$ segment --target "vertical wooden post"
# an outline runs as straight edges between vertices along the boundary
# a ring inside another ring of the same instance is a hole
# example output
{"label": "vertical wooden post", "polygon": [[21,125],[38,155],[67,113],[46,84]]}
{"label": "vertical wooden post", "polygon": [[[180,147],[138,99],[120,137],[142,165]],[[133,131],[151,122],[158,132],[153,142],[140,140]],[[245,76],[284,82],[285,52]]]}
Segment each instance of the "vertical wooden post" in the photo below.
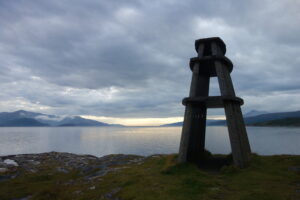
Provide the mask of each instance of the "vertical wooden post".
{"label": "vertical wooden post", "polygon": [[[199,163],[201,159],[201,154],[204,150],[205,144],[205,137],[206,121],[207,109],[204,104],[197,104],[199,105],[192,104],[188,104],[186,107],[182,132],[181,139],[179,154],[179,159],[178,157],[179,162],[186,162]],[[209,77],[204,75],[200,73],[200,66],[196,64],[193,68],[193,72],[190,90],[190,97],[194,97],[201,96],[207,97],[209,92]],[[203,57],[204,53],[204,45],[199,45],[198,52],[198,56],[199,58]]]}
{"label": "vertical wooden post", "polygon": [[[249,164],[251,151],[244,122],[241,110],[240,105],[234,102],[230,101],[224,101],[224,106],[229,135],[231,146],[233,158],[235,165],[241,168],[245,167]],[[234,93],[232,82],[227,68],[220,63],[221,62],[216,61],[215,64],[217,74],[220,87],[221,95],[224,96],[235,96],[235,91]]]}
{"label": "vertical wooden post", "polygon": [[[229,135],[231,146],[233,159],[236,166],[242,168],[247,166],[250,160],[250,156],[251,152],[250,145],[248,139],[244,121],[241,110],[240,105],[235,102],[229,101],[224,101],[224,106]],[[227,67],[219,61],[214,62],[216,72],[218,79],[220,90],[221,96],[226,96],[235,97],[235,93],[230,74]],[[215,42],[212,42],[212,54],[218,56],[222,55],[221,50]]]}

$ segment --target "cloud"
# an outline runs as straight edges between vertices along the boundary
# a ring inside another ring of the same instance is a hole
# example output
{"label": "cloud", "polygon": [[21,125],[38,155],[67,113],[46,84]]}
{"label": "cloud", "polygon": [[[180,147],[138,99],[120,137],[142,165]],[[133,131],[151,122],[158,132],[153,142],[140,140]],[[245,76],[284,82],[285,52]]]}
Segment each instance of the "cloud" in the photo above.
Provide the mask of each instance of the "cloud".
{"label": "cloud", "polygon": [[[203,37],[220,36],[227,45],[227,55],[234,63],[232,77],[237,95],[245,98],[244,111],[261,108],[268,111],[287,110],[298,110],[300,105],[297,100],[300,87],[300,60],[298,54],[300,50],[299,1],[259,1],[243,2],[235,0],[227,1],[198,1],[194,0],[180,1],[171,0],[165,1],[145,1],[141,0],[121,1],[72,1],[66,0],[40,1],[28,0],[26,1],[1,1],[0,6],[0,24],[2,28],[0,32],[0,81],[1,97],[0,110],[7,111],[22,109],[57,114],[104,116],[109,117],[131,117],[135,118],[176,117],[183,115],[184,108],[181,104],[181,99],[188,95],[191,73],[188,66],[189,58],[195,56],[194,40]],[[210,94],[220,94],[216,79],[212,79]],[[279,106],[288,99],[294,104]],[[210,113],[217,115],[222,112],[217,110]]]}
{"label": "cloud", "polygon": [[35,117],[35,119],[46,120],[57,122],[61,121],[64,117],[62,116],[53,116],[53,115],[50,117],[46,115],[39,115]]}

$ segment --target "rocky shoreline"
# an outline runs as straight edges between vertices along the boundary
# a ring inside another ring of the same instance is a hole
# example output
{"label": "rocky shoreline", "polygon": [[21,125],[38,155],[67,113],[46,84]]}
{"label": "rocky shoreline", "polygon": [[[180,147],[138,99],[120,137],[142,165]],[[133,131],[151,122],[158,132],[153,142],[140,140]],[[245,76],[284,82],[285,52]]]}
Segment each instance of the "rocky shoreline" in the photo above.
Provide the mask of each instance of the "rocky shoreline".
{"label": "rocky shoreline", "polygon": [[[146,157],[131,155],[116,154],[102,157],[57,152],[0,156],[0,200],[41,200],[45,199],[100,200],[128,200],[132,199],[141,200],[147,199],[164,200],[209,199],[287,199],[296,200],[300,199],[300,155],[284,155],[262,156],[253,154],[251,164],[248,168],[238,169],[231,165],[226,165],[218,170],[210,170],[190,164],[177,164],[177,154],[163,155],[154,155]],[[226,158],[227,154],[222,156]]]}
{"label": "rocky shoreline", "polygon": [[[0,173],[9,173],[12,177],[15,172],[21,171],[31,173],[35,173],[43,169],[48,166],[58,165],[57,166],[55,171],[60,172],[67,173],[73,170],[79,170],[82,174],[90,171],[98,171],[95,173],[101,176],[112,170],[117,170],[116,166],[121,165],[125,165],[135,163],[142,163],[145,157],[134,155],[114,154],[101,157],[98,157],[90,155],[79,155],[70,153],[58,152],[46,152],[48,153],[32,154],[20,154],[16,155],[0,156]],[[3,180],[3,176],[0,180]]]}
{"label": "rocky shoreline", "polygon": [[[78,183],[84,185],[89,185],[89,189],[92,190],[96,189],[92,182],[101,181],[101,177],[102,177],[109,173],[112,173],[127,168],[127,165],[136,164],[142,164],[145,158],[141,156],[133,155],[115,154],[102,157],[98,157],[90,155],[79,155],[70,153],[54,152],[47,152],[49,153],[31,154],[25,154],[2,156],[0,158],[0,183],[14,179],[21,176],[27,175],[42,174],[50,176],[59,173],[67,174],[75,171],[80,174],[80,178],[72,179],[68,179],[64,182],[60,182],[59,184],[66,185],[70,185]],[[121,188],[112,188],[112,190],[106,194],[104,199],[114,199],[113,195],[118,192]],[[28,197],[17,198],[22,200],[31,199],[29,195]],[[76,190],[75,193],[81,193],[81,190]]]}

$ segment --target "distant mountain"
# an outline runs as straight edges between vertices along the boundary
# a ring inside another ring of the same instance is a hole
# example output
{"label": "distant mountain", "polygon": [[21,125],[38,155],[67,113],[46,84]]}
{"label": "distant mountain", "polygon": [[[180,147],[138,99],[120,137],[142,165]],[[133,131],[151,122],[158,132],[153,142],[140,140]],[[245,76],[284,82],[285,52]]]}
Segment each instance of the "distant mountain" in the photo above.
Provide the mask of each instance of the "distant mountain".
{"label": "distant mountain", "polygon": [[[167,127],[178,126],[182,126],[183,124],[183,122],[175,122],[177,123],[173,123],[161,125],[161,127]],[[210,124],[220,121],[221,120],[211,120],[210,119],[206,120],[207,127],[208,126],[210,126]]]}
{"label": "distant mountain", "polygon": [[300,117],[300,111],[295,111],[293,112],[288,112],[272,113],[264,114],[256,116],[248,117],[245,118],[245,123],[249,125],[256,123],[258,123],[266,121],[277,120],[281,119],[290,118]]}
{"label": "distant mountain", "polygon": [[[244,117],[245,124],[248,125],[253,125],[253,124],[265,122],[274,120],[278,120],[287,118],[291,118],[300,117],[300,111],[296,111],[292,112],[284,112],[274,113],[262,114],[255,116],[248,117]],[[210,124],[215,126],[222,125],[220,126],[226,125],[226,120],[221,120],[214,122]]]}
{"label": "distant mountain", "polygon": [[17,118],[19,119],[14,119],[8,120],[4,122],[2,122],[1,121],[0,126],[13,127],[22,127],[26,126],[27,127],[44,126],[48,126],[48,125],[37,121],[37,120],[29,118]]}
{"label": "distant mountain", "polygon": [[48,124],[41,122],[33,118],[38,115],[40,114],[38,113],[28,112],[23,110],[19,110],[19,111],[8,113],[10,112],[4,112],[0,113],[0,126],[48,126]]}
{"label": "distant mountain", "polygon": [[126,127],[124,125],[118,124],[109,124],[109,126],[114,127]]}
{"label": "distant mountain", "polygon": [[0,115],[0,122],[2,122],[12,120],[23,118],[33,118],[38,115],[41,115],[38,113],[29,112],[22,110],[18,110],[20,111],[12,112],[1,112]]}
{"label": "distant mountain", "polygon": [[[24,111],[26,110],[18,110],[20,111],[10,112],[1,112],[0,115],[0,124],[4,125],[7,123],[12,125],[14,123],[10,120],[25,119],[23,118],[30,119],[31,119],[41,123],[42,124],[50,126],[54,126],[63,118],[53,115],[48,115],[39,113]],[[9,122],[10,121],[12,122]]]}
{"label": "distant mountain", "polygon": [[227,124],[226,121],[227,120],[216,120],[216,121],[209,124],[211,126],[225,126]]}
{"label": "distant mountain", "polygon": [[300,125],[300,117],[291,117],[293,118],[288,118],[273,120],[261,122],[258,122],[251,125],[255,126],[292,126],[299,127]]}
{"label": "distant mountain", "polygon": [[[265,123],[263,122],[268,122],[274,120],[280,120],[288,118],[296,118],[300,117],[300,111],[288,112],[271,113],[261,114],[258,113],[266,113],[263,111],[258,111],[252,110],[254,111],[251,111],[245,115],[244,116],[244,120],[246,125],[259,125],[261,126]],[[207,120],[207,126],[223,126],[227,125],[226,120]],[[183,122],[177,122],[177,123],[161,125],[164,126],[182,126]],[[256,112],[258,115],[253,116]],[[284,125],[284,122],[280,122],[280,124],[283,123]],[[289,123],[293,123],[291,122],[286,122]],[[272,123],[274,122],[269,122]]]}
{"label": "distant mountain", "polygon": [[264,111],[250,110],[252,111],[250,111],[242,116],[247,117],[249,117],[256,116],[264,114],[268,114],[268,112]]}
{"label": "distant mountain", "polygon": [[161,125],[159,126],[163,127],[173,127],[174,125],[174,127],[178,126],[182,126],[183,124],[183,122],[175,122],[177,123],[173,123]]}
{"label": "distant mountain", "polygon": [[110,125],[102,122],[100,122],[93,120],[91,120],[79,117],[80,116],[76,116],[74,117],[66,117],[58,123],[58,126],[108,126]]}
{"label": "distant mountain", "polygon": [[30,112],[22,110],[18,110],[20,111],[12,112],[4,112],[0,113],[0,126],[110,126],[109,124],[93,120],[87,119],[77,116],[71,117],[72,116],[63,117],[65,116],[48,115],[40,113]]}

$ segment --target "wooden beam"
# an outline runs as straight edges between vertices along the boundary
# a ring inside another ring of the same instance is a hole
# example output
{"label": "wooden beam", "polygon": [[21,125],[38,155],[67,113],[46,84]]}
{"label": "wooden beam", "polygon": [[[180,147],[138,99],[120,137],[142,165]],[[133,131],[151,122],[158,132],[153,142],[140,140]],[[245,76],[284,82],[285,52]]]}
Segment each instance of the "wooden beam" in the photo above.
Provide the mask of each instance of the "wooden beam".
{"label": "wooden beam", "polygon": [[[230,141],[231,145],[233,158],[235,165],[241,168],[248,166],[250,159],[251,150],[247,135],[247,133],[240,106],[229,101],[228,102],[224,102],[224,106],[226,117],[229,134]],[[227,67],[223,65],[220,61],[215,61],[215,66],[220,88],[221,96],[235,96],[235,94],[231,78]],[[220,52],[217,45],[213,43],[212,46],[212,52],[216,53]]]}

